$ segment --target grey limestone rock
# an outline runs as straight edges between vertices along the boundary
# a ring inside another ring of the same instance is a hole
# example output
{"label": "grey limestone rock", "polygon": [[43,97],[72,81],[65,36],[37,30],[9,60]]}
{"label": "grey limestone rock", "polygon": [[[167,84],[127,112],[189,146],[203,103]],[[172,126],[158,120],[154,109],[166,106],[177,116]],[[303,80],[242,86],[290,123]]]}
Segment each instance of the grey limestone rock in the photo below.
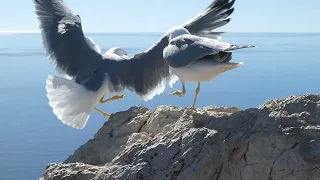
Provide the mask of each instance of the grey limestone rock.
{"label": "grey limestone rock", "polygon": [[169,179],[186,180],[279,180],[315,180],[320,179],[320,95],[303,95],[301,96],[292,96],[282,99],[271,100],[258,107],[242,111],[234,107],[219,107],[211,106],[194,110],[187,108],[180,108],[169,106],[160,106],[152,112],[144,107],[133,107],[126,111],[113,114],[92,139],[78,149],[63,163],[48,165],[41,179],[46,180],[133,180],[165,180]]}

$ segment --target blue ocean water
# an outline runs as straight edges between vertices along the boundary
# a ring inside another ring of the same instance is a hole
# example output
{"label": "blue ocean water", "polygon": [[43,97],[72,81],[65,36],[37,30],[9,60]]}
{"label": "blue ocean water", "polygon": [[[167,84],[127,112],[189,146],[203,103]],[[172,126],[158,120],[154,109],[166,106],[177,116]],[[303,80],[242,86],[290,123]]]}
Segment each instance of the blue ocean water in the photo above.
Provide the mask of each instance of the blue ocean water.
{"label": "blue ocean water", "polygon": [[[46,59],[39,34],[2,34],[0,38],[0,111],[1,116],[0,121],[0,180],[31,180],[38,179],[42,174],[47,164],[53,162],[61,162],[74,152],[74,150],[91,138],[107,119],[96,112],[93,113],[85,129],[79,130],[71,128],[61,123],[53,114],[46,97],[45,82],[48,74],[57,74],[52,66]],[[241,109],[255,107],[270,99],[284,97],[291,95],[320,92],[319,76],[320,58],[319,52],[320,46],[320,34],[288,33],[229,33],[224,35],[222,40],[236,44],[244,44],[257,45],[258,48],[240,50],[234,53],[233,61],[244,61],[244,66],[223,74],[210,83],[202,83],[201,90],[197,103],[198,108],[209,105],[230,106],[235,106]],[[181,84],[177,82],[172,90],[167,88],[164,94],[155,97],[152,101],[144,102],[132,93],[128,93],[125,99],[100,106],[104,110],[111,113],[127,109],[135,105],[142,105],[153,109],[160,105],[172,105],[182,107],[190,106],[194,96],[196,84],[191,82],[186,85],[187,94],[183,98],[168,96],[168,93],[181,88]],[[105,51],[111,47],[118,46],[123,48],[131,55],[147,49],[161,37],[162,33],[136,33],[132,34],[87,34]]]}

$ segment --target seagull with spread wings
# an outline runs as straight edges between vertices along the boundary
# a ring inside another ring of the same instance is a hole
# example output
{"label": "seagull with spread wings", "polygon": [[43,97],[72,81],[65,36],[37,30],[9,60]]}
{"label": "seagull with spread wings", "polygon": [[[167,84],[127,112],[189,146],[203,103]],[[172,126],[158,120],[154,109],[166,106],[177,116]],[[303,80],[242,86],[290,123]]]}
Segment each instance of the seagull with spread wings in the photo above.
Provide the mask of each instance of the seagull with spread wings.
{"label": "seagull with spread wings", "polygon": [[[109,115],[96,107],[97,102],[104,103],[123,98],[123,90],[127,89],[134,92],[144,100],[149,100],[164,91],[166,81],[169,81],[170,88],[177,78],[171,71],[167,63],[171,66],[170,61],[171,57],[167,56],[167,62],[163,57],[164,50],[173,39],[180,31],[168,31],[162,38],[146,51],[138,53],[132,57],[125,57],[124,54],[108,53],[102,54],[98,45],[95,44],[92,39],[85,36],[82,27],[82,23],[79,15],[75,14],[71,11],[63,0],[34,0],[36,14],[39,21],[42,38],[44,47],[49,60],[55,65],[57,72],[65,76],[65,78],[49,75],[46,82],[47,97],[55,115],[64,123],[74,128],[84,128],[89,118],[91,113],[94,109],[108,117]],[[233,12],[232,6],[235,0],[215,0],[201,13],[186,23],[182,26],[191,34],[212,39],[220,39],[220,33],[212,31],[226,24],[231,20],[227,17]],[[105,94],[118,94],[109,99],[104,100]]]}

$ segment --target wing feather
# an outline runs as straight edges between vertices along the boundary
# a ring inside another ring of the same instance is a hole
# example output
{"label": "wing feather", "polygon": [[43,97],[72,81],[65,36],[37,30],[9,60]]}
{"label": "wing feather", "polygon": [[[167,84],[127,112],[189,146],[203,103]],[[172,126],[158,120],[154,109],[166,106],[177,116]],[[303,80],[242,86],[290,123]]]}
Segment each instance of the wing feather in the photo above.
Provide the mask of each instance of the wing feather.
{"label": "wing feather", "polygon": [[185,23],[184,26],[190,33],[195,35],[212,38],[219,39],[222,32],[213,32],[213,29],[214,30],[225,25],[229,23],[231,19],[229,17],[234,11],[233,4],[234,6],[235,0],[215,0],[202,12],[196,16]]}
{"label": "wing feather", "polygon": [[99,48],[90,38],[86,38],[82,30],[82,26],[80,16],[73,13],[67,6],[63,0],[34,0],[35,8],[35,12],[39,21],[40,28],[44,46],[47,55],[51,63],[55,65],[58,72],[69,77],[75,77],[76,82],[81,83],[86,81],[91,77],[93,72],[97,67],[97,62],[102,60],[102,56],[99,52]]}
{"label": "wing feather", "polygon": [[126,88],[132,91],[141,96],[145,100],[150,100],[154,95],[158,95],[164,91],[166,81],[170,81],[173,77],[170,72],[168,66],[162,56],[162,52],[163,48],[168,44],[168,38],[162,38],[154,47],[147,51],[136,54],[135,56],[123,61],[116,61],[106,60],[102,61],[105,63],[103,66],[108,74],[110,79],[115,87],[115,91],[121,91]]}

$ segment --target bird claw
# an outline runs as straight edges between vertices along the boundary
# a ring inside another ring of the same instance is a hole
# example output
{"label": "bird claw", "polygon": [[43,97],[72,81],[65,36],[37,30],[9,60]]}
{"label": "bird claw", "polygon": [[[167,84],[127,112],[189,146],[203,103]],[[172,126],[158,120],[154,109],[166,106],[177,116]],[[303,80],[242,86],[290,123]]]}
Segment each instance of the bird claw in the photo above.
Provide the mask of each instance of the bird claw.
{"label": "bird claw", "polygon": [[176,91],[172,93],[169,93],[169,95],[176,95],[180,97],[183,97],[184,96],[186,92],[184,91]]}

